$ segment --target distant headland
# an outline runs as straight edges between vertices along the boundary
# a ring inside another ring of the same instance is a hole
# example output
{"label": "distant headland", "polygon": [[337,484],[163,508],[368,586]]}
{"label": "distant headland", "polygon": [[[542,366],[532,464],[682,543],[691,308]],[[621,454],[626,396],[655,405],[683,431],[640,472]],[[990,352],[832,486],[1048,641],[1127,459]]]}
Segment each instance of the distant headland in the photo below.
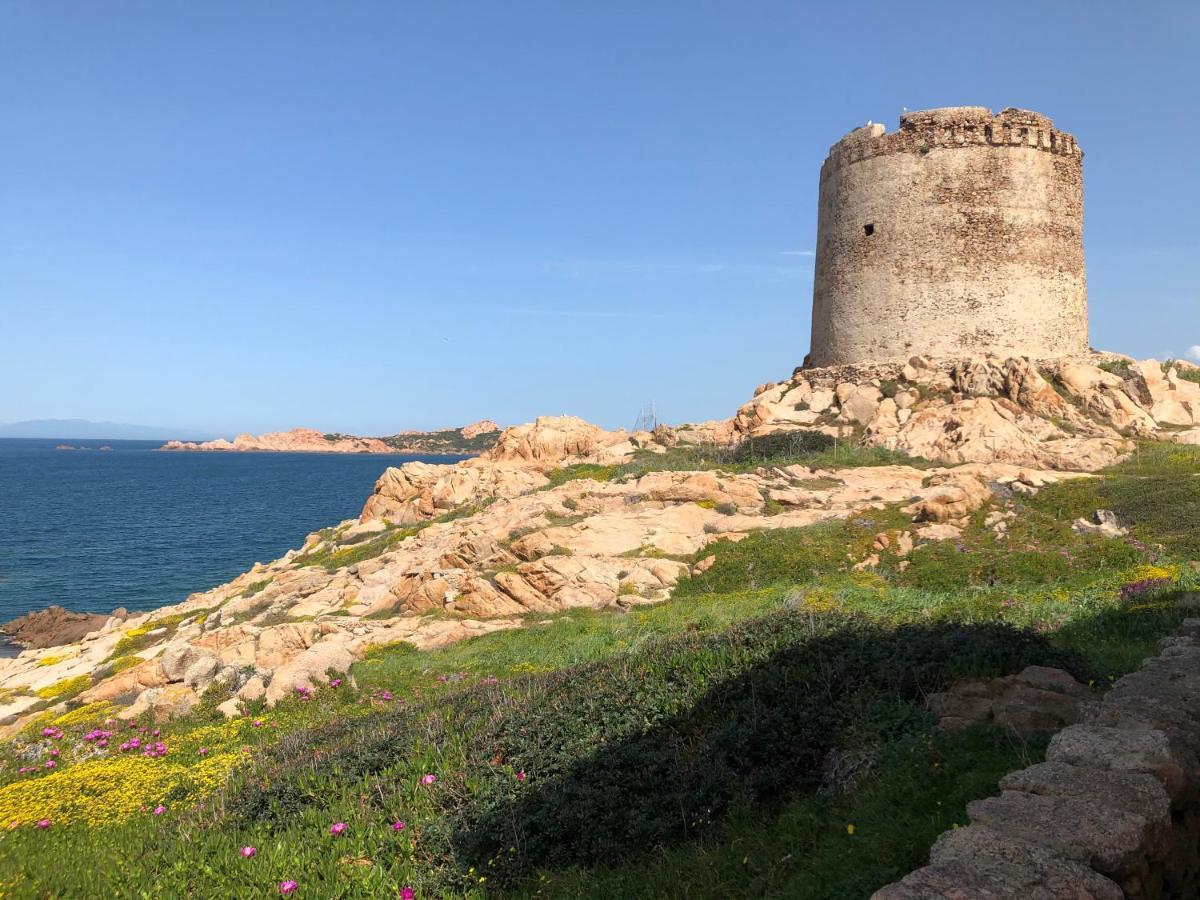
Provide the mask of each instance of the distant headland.
{"label": "distant headland", "polygon": [[384,437],[362,437],[338,433],[325,433],[309,428],[295,428],[288,431],[239,435],[231,441],[223,438],[204,442],[168,441],[160,449],[166,451],[372,453],[390,454],[401,453],[415,453],[433,455],[474,455],[490,449],[500,432],[500,426],[491,420],[482,420],[463,427],[431,431],[407,431]]}

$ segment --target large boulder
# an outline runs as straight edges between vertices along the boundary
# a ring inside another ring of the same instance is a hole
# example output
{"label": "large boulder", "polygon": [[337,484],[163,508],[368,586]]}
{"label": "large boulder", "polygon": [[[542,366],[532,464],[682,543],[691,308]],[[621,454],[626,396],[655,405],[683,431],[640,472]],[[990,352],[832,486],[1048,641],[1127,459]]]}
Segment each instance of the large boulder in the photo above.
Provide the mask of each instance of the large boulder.
{"label": "large boulder", "polygon": [[199,662],[204,659],[211,659],[213,663],[217,663],[216,655],[210,651],[188,642],[179,641],[170,644],[164,649],[161,659],[162,672],[169,683],[183,681],[188,671]]}

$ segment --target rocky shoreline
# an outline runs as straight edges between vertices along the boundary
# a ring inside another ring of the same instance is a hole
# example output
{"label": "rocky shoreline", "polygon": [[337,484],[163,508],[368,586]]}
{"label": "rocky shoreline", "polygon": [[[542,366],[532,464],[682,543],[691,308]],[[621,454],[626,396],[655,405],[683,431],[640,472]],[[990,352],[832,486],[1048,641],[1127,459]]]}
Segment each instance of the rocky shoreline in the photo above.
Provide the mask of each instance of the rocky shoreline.
{"label": "rocky shoreline", "polygon": [[32,611],[25,615],[0,625],[0,634],[10,644],[27,649],[41,649],[73,643],[81,640],[88,634],[103,628],[110,623],[125,621],[128,615],[124,608],[118,608],[108,615],[74,612],[56,604],[39,611]]}
{"label": "rocky shoreline", "polygon": [[[677,582],[713,566],[717,542],[737,542],[755,531],[800,527],[894,507],[907,523],[876,535],[876,548],[846,562],[859,571],[871,571],[885,554],[902,558],[920,543],[958,539],[971,514],[987,502],[997,505],[987,524],[999,533],[1015,515],[1007,498],[1106,467],[1130,454],[1138,438],[1200,443],[1200,387],[1194,367],[1101,355],[1043,362],[1019,357],[937,360],[915,357],[905,364],[797,370],[787,381],[762,385],[731,419],[637,432],[609,431],[574,417],[547,417],[505,430],[481,456],[449,466],[411,462],[382,474],[359,517],[311,534],[301,547],[174,606],[128,616],[73,621],[80,634],[66,645],[27,650],[15,659],[0,660],[0,720],[10,734],[30,715],[83,703],[112,703],[119,719],[149,713],[160,720],[189,711],[209,689],[220,691],[222,713],[238,717],[247,702],[275,700],[344,672],[371,647],[403,640],[422,650],[499,629],[523,627],[529,613],[656,603],[669,597]],[[833,452],[810,465],[757,459],[756,443],[794,440],[879,453],[879,461],[842,467]],[[749,448],[749,465],[721,467],[731,448]],[[21,633],[62,637],[62,628],[25,626]],[[75,615],[64,611],[35,619],[47,623]],[[80,690],[62,698],[65,684]]]}

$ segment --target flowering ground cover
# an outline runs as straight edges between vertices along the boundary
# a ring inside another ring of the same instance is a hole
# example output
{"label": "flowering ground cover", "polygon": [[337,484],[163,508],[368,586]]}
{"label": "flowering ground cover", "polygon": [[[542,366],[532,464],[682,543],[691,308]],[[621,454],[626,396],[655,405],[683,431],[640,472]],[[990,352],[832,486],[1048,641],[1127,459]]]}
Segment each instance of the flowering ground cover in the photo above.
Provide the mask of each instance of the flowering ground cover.
{"label": "flowering ground cover", "polygon": [[[15,897],[235,897],[690,896],[861,897],[922,862],[935,835],[962,819],[966,802],[993,792],[999,775],[1038,759],[1045,746],[986,727],[952,735],[938,732],[921,699],[959,678],[1007,674],[1032,663],[1065,667],[1099,691],[1148,656],[1157,639],[1189,614],[1179,601],[1196,590],[1196,522],[1200,520],[1200,453],[1186,448],[1151,446],[1100,479],[1063,483],[1012,501],[1017,511],[1002,534],[986,524],[990,509],[981,510],[958,542],[922,545],[903,560],[884,554],[873,571],[853,571],[850,563],[898,514],[882,509],[845,522],[767,533],[716,548],[717,563],[659,606],[538,616],[527,627],[424,653],[403,644],[375,649],[346,678],[226,723],[207,705],[181,721],[121,723],[99,704],[40,720],[0,756],[0,894]],[[1076,535],[1070,521],[1109,508],[1133,526],[1126,539]]]}

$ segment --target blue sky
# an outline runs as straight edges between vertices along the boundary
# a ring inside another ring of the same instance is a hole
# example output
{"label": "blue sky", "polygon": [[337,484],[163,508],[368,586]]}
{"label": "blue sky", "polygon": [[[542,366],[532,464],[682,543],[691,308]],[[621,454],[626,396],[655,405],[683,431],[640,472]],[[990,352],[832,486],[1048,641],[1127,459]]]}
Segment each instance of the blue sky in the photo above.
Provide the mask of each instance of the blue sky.
{"label": "blue sky", "polygon": [[894,128],[901,109],[964,104],[1035,108],[1078,137],[1085,151],[1086,242],[1093,345],[1141,356],[1183,354],[1200,342],[1199,172],[1194,51],[1200,32],[1200,4],[952,3],[605,2],[254,3],[0,2],[0,385],[0,421],[66,416],[194,428],[225,434],[302,426],[369,434],[459,424],[485,416],[507,423],[568,411],[611,426],[628,425],[651,398],[670,421],[729,416],[759,382],[785,377],[808,350],[817,175],[830,143],[869,118]]}

